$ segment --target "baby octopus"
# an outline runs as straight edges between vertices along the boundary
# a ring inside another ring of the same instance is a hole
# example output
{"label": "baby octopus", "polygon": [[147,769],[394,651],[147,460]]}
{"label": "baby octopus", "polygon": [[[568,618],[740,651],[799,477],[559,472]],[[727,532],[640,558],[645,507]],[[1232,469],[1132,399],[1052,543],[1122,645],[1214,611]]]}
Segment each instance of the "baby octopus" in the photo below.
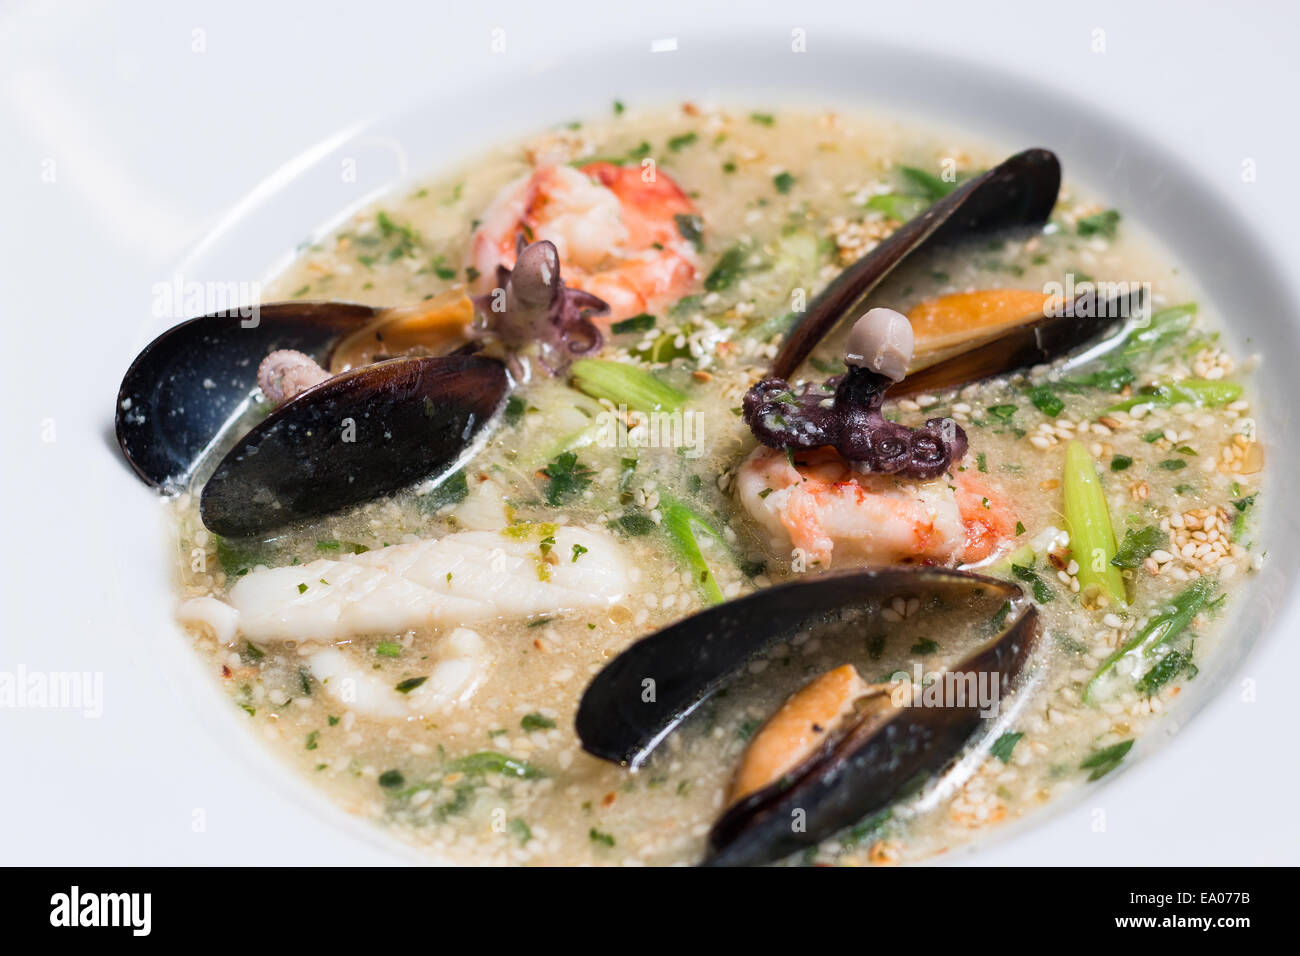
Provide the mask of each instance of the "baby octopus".
{"label": "baby octopus", "polygon": [[797,391],[778,378],[762,381],[745,396],[743,417],[761,444],[740,467],[735,486],[740,502],[779,550],[797,549],[807,563],[828,567],[838,560],[861,563],[923,562],[950,565],[983,562],[1014,535],[1016,518],[1000,495],[970,472],[954,469],[969,448],[965,432],[951,419],[932,418],[916,429],[885,420],[881,408],[887,388],[904,377],[913,352],[912,328],[905,317],[889,309],[872,309],[854,325],[846,349],[847,374],[823,383],[807,383]]}

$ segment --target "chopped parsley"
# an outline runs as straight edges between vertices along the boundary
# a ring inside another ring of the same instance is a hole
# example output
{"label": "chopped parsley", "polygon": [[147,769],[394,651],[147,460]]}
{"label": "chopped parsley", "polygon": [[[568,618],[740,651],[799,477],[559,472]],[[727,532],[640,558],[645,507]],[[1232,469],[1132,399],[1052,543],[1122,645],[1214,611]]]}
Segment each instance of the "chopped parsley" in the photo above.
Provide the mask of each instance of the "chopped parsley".
{"label": "chopped parsley", "polygon": [[1077,231],[1079,235],[1085,237],[1100,236],[1106,238],[1114,238],[1121,218],[1120,214],[1117,210],[1111,209],[1084,217],[1077,222]]}
{"label": "chopped parsley", "polygon": [[580,463],[576,453],[569,451],[559,455],[543,469],[543,473],[550,480],[546,492],[546,501],[553,506],[560,505],[576,497],[591,484],[594,473],[591,469]]}
{"label": "chopped parsley", "polygon": [[991,755],[995,757],[1005,764],[1008,763],[1017,744],[1024,735],[1020,732],[1005,732],[995,741],[990,750]]}
{"label": "chopped parsley", "polygon": [[556,724],[555,721],[537,712],[533,712],[524,716],[521,720],[521,726],[524,731],[529,732],[540,730],[555,728]]}

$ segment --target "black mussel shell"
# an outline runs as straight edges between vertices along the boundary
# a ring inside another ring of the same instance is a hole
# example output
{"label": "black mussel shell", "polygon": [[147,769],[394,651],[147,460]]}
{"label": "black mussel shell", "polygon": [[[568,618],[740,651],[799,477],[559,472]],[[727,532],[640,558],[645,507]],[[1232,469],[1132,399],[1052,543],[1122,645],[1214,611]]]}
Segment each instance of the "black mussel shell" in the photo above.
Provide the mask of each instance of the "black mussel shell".
{"label": "black mussel shell", "polygon": [[[1004,692],[1027,660],[1037,632],[1037,613],[1018,585],[968,572],[909,566],[820,573],[766,589],[692,615],[637,642],[609,663],[590,683],[579,704],[575,726],[585,751],[635,769],[699,706],[767,648],[825,620],[841,609],[915,592],[956,599],[981,594],[1003,598],[1009,604],[996,635],[953,670],[994,672]],[[828,743],[783,780],[745,798],[724,813],[711,832],[709,865],[769,863],[816,843],[886,805],[920,774],[939,770],[956,755],[980,723],[975,707],[907,707],[892,709],[885,718],[865,721]],[[793,810],[804,810],[805,828],[791,828]]]}
{"label": "black mussel shell", "polygon": [[[1021,592],[1015,585],[963,571],[915,566],[898,566],[817,573],[767,588],[703,610],[637,641],[606,665],[586,688],[576,713],[576,729],[584,749],[598,757],[637,768],[684,719],[756,655],[799,630],[814,625],[836,609],[903,593],[970,592],[972,588],[994,588],[1018,597]],[[645,694],[646,686],[653,686],[654,694]]]}
{"label": "black mussel shell", "polygon": [[126,460],[142,480],[155,487],[175,487],[190,479],[195,466],[255,392],[257,368],[266,355],[277,349],[295,349],[324,364],[338,339],[376,317],[381,310],[362,305],[330,302],[291,302],[260,306],[254,318],[232,314],[215,314],[188,320],[164,332],[138,355],[121,382],[115,413],[116,434]]}
{"label": "black mussel shell", "polygon": [[[750,795],[725,811],[711,829],[705,866],[739,866],[772,863],[816,844],[882,810],[919,780],[944,770],[985,720],[974,697],[961,704],[949,702],[947,706],[889,706],[866,717],[773,785]],[[1038,632],[1037,612],[1028,601],[1016,600],[1016,609],[1008,613],[1004,629],[946,673],[961,675],[990,675],[998,681],[999,700],[1004,699],[1027,661]],[[798,817],[803,826],[791,825]]]}
{"label": "black mussel shell", "polygon": [[217,534],[240,537],[263,533],[301,520],[321,516],[450,472],[462,463],[482,429],[504,405],[510,382],[502,363],[472,354],[398,359],[377,363],[335,376],[286,402],[244,436],[218,465],[201,492],[200,511],[204,525]]}
{"label": "black mussel shell", "polygon": [[1021,228],[1040,227],[1047,220],[1057,200],[1061,178],[1060,162],[1051,151],[1035,148],[1018,153],[991,170],[968,181],[905,224],[841,274],[811,303],[810,307],[790,333],[772,364],[771,377],[788,379],[817,344],[873,290],[890,272],[913,253],[977,236]]}

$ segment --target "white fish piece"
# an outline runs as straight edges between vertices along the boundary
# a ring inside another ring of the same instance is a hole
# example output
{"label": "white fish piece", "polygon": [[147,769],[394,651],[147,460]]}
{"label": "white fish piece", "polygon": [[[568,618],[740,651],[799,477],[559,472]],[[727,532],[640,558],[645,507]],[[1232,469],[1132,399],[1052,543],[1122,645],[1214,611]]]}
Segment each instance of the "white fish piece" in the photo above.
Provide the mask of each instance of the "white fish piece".
{"label": "white fish piece", "polygon": [[199,597],[190,599],[182,603],[177,610],[177,618],[183,624],[203,627],[222,644],[228,645],[234,642],[238,631],[239,613],[229,605],[213,597]]}
{"label": "white fish piece", "polygon": [[308,655],[309,668],[328,694],[360,715],[382,719],[400,719],[447,711],[468,700],[486,677],[490,664],[490,653],[485,643],[477,633],[467,628],[458,628],[439,641],[431,657],[432,662],[425,682],[407,693],[399,692],[390,677],[376,672],[370,663],[357,660],[352,653],[337,645],[314,651]]}
{"label": "white fish piece", "polygon": [[[253,570],[231,588],[228,601],[239,614],[239,629],[248,639],[334,642],[358,635],[399,632],[427,626],[453,626],[509,616],[523,617],[544,612],[609,608],[629,591],[629,567],[621,545],[607,532],[552,525],[515,525],[503,532],[469,531],[296,566]],[[548,560],[541,547],[551,537]]]}
{"label": "white fish piece", "polygon": [[509,522],[503,489],[495,482],[489,479],[473,486],[463,501],[455,507],[453,513],[459,526],[468,530],[478,530],[499,531],[507,527]]}

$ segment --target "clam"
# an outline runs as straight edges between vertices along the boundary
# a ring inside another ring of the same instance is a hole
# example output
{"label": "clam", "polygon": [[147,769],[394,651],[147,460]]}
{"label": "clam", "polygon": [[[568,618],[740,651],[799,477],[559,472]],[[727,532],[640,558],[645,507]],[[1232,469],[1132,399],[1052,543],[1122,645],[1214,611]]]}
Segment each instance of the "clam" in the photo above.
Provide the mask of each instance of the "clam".
{"label": "clam", "polygon": [[570,358],[598,348],[602,337],[588,317],[607,308],[601,300],[563,284],[555,246],[543,240],[520,250],[514,270],[502,270],[496,293],[474,300],[458,288],[411,306],[383,309],[341,302],[280,303],[261,306],[253,316],[216,314],[190,320],[160,335],[135,359],[120,387],[116,416],[118,441],[128,462],[146,483],[166,490],[188,485],[260,396],[273,410],[221,458],[201,491],[201,517],[209,529],[223,535],[253,535],[370,500],[422,480],[439,481],[461,465],[506,397],[512,382],[500,355],[518,377],[528,374],[524,351],[533,347],[542,367],[558,371]]}
{"label": "clam", "polygon": [[[1033,290],[997,289],[947,296],[917,306],[908,316],[915,330],[915,356],[908,375],[893,389],[894,395],[956,385],[1052,361],[1103,337],[1120,322],[1137,319],[1143,305],[1140,291],[1099,302],[1091,291],[1069,302]],[[1046,149],[1028,149],[959,186],[904,225],[838,276],[813,302],[789,334],[771,365],[770,379],[787,380],[821,340],[867,298],[900,264],[917,254],[980,237],[1039,229],[1045,224],[1057,200],[1061,176],[1058,158]]]}
{"label": "clam", "polygon": [[[587,687],[577,710],[576,727],[584,750],[636,770],[673,731],[765,651],[802,633],[816,633],[851,611],[864,629],[880,624],[885,603],[897,595],[918,595],[947,602],[981,600],[996,608],[990,635],[947,672],[958,686],[983,675],[1003,700],[1028,662],[1038,633],[1038,614],[1019,586],[968,572],[901,566],[819,574],[772,587],[692,615],[637,642],[608,664]],[[729,803],[710,833],[707,865],[741,865],[773,862],[818,843],[889,805],[918,776],[939,772],[957,756],[985,719],[974,697],[945,702],[945,706],[910,706],[894,685],[865,683],[852,667],[840,666],[817,678],[791,697],[755,735],[733,779]]]}

